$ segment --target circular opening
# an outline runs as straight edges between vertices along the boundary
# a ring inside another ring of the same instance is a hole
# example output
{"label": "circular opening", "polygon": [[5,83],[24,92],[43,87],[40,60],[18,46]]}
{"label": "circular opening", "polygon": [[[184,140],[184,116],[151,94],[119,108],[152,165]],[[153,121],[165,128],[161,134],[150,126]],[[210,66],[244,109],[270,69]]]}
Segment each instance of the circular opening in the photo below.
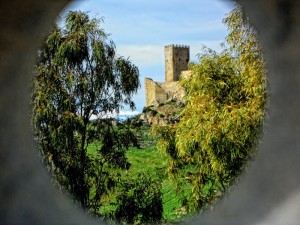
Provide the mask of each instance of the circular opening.
{"label": "circular opening", "polygon": [[[264,115],[265,91],[265,82],[261,52],[256,42],[256,34],[242,17],[239,10],[231,12],[224,21],[230,31],[228,37],[216,42],[226,43],[215,51],[208,47],[197,48],[199,55],[191,60],[190,65],[176,64],[176,56],[188,54],[186,50],[196,51],[192,45],[170,45],[170,55],[175,57],[166,67],[179,71],[180,75],[166,73],[166,82],[155,82],[157,77],[152,77],[152,82],[142,84],[146,89],[145,98],[140,90],[137,96],[133,96],[139,85],[138,75],[148,71],[152,74],[163,66],[152,64],[150,57],[157,64],[157,54],[163,57],[161,50],[166,42],[156,43],[152,45],[140,43],[134,46],[132,40],[118,52],[118,43],[114,46],[96,24],[102,26],[102,22],[93,20],[95,12],[84,13],[82,7],[78,6],[81,11],[66,12],[65,22],[53,28],[39,54],[39,59],[35,72],[33,99],[33,120],[43,159],[56,180],[56,184],[69,192],[77,205],[85,208],[90,214],[127,223],[177,222],[211,206],[220,198],[244,168],[246,162],[253,154],[252,150],[258,138]],[[178,14],[178,7],[183,3],[175,2],[174,10],[159,12],[155,10],[156,22],[165,22],[176,18],[175,26],[171,27],[167,24],[163,24],[170,34],[176,35],[182,18],[186,16]],[[142,102],[148,106],[143,109],[142,118],[132,118],[125,121],[115,121],[109,114],[120,112],[121,105],[128,105],[134,110],[132,100],[136,100],[137,110],[142,111],[138,102],[142,94]],[[190,21],[182,21],[185,26],[184,31],[188,37],[194,28]],[[200,31],[214,33],[221,29],[213,30],[211,24],[216,23],[210,19],[207,26]],[[105,24],[109,23],[109,16],[105,16]],[[135,60],[142,65],[136,68]],[[145,23],[152,23],[147,16]],[[162,35],[166,41],[169,35]],[[216,45],[215,41],[206,43]],[[195,11],[195,7],[186,9]],[[165,60],[160,58],[160,64]],[[122,23],[122,28],[127,26]]]}

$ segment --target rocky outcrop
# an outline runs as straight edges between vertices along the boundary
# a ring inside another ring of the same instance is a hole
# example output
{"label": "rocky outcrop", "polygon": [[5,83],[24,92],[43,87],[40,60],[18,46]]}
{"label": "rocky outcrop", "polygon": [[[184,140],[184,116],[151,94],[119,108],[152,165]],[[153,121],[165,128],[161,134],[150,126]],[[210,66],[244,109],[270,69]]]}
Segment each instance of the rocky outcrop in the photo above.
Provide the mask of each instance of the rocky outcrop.
{"label": "rocky outcrop", "polygon": [[167,126],[165,125],[175,124],[179,122],[180,118],[181,111],[182,111],[184,107],[184,103],[181,101],[172,100],[165,103],[160,103],[156,105],[152,105],[147,107],[144,107],[143,112],[140,116],[140,119],[149,124],[152,125]]}

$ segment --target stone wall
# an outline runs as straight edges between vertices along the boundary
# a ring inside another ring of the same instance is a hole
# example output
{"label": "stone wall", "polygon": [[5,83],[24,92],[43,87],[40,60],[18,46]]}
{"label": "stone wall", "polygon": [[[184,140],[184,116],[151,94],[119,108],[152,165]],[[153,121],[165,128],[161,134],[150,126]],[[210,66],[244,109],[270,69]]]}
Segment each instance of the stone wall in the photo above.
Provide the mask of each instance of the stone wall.
{"label": "stone wall", "polygon": [[184,90],[182,86],[180,85],[178,81],[173,81],[175,82],[167,82],[163,84],[164,90],[167,92],[168,98],[167,100],[172,100],[170,99],[177,100],[182,100],[184,96]]}
{"label": "stone wall", "polygon": [[146,106],[153,105],[162,102],[164,102],[168,99],[168,95],[165,89],[164,88],[164,83],[158,82],[156,82],[149,78],[144,78],[145,82],[146,100]]}
{"label": "stone wall", "polygon": [[169,82],[178,81],[180,77],[181,72],[185,70],[188,70],[189,56],[189,46],[181,45],[167,45],[169,46],[165,46],[164,50],[165,54],[165,82]]}
{"label": "stone wall", "polygon": [[145,78],[144,80],[145,84],[146,100],[146,107],[151,105],[155,105],[161,103],[163,103],[170,100],[182,100],[184,95],[184,90],[180,85],[178,81],[170,82],[156,82],[149,78]]}
{"label": "stone wall", "polygon": [[146,100],[146,106],[153,104],[154,101],[155,103],[156,97],[155,93],[156,87],[155,89],[156,84],[152,79],[148,78],[145,77],[144,79]]}
{"label": "stone wall", "polygon": [[165,47],[165,82],[156,82],[149,78],[145,78],[146,107],[148,106],[166,102],[167,101],[173,99],[178,100],[182,100],[183,96],[184,96],[184,92],[183,88],[179,85],[178,81],[181,77],[187,79],[191,73],[188,69],[189,57],[189,46],[177,45],[169,45]]}

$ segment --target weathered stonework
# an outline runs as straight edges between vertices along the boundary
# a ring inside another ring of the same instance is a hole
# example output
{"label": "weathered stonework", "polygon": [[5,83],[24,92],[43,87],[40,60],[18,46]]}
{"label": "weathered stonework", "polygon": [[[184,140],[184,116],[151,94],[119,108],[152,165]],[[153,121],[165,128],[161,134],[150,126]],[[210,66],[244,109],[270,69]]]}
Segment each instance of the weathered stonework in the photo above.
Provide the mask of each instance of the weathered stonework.
{"label": "weathered stonework", "polygon": [[187,70],[188,70],[189,56],[189,46],[183,45],[169,45],[164,47],[165,59],[165,82],[169,82],[178,81],[180,77],[182,71]]}
{"label": "weathered stonework", "polygon": [[169,45],[164,47],[165,53],[165,82],[156,82],[149,78],[145,78],[144,83],[145,81],[146,102],[146,106],[148,106],[166,102],[167,101],[172,99],[177,100],[181,100],[184,95],[184,89],[179,85],[178,81],[181,77],[187,79],[190,75],[190,71],[188,70],[189,56],[189,46],[175,45]]}

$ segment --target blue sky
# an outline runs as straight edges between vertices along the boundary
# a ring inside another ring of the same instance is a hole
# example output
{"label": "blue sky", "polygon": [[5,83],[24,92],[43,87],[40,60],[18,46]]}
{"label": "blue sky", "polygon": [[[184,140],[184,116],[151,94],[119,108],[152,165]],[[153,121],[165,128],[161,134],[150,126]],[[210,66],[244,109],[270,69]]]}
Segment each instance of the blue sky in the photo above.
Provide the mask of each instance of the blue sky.
{"label": "blue sky", "polygon": [[104,17],[104,22],[102,26],[106,33],[110,34],[109,38],[115,42],[118,54],[130,59],[139,68],[141,83],[141,87],[138,93],[134,98],[137,107],[137,111],[141,112],[145,104],[144,77],[149,77],[157,81],[163,81],[164,77],[164,46],[171,44],[190,45],[190,56],[192,61],[196,61],[196,56],[201,50],[203,44],[215,50],[220,51],[220,42],[223,42],[227,32],[226,27],[221,23],[226,13],[230,12],[233,6],[230,1],[222,0],[128,0],[77,0],[66,8],[62,14],[70,10],[80,10],[84,12],[89,12],[90,17]]}

